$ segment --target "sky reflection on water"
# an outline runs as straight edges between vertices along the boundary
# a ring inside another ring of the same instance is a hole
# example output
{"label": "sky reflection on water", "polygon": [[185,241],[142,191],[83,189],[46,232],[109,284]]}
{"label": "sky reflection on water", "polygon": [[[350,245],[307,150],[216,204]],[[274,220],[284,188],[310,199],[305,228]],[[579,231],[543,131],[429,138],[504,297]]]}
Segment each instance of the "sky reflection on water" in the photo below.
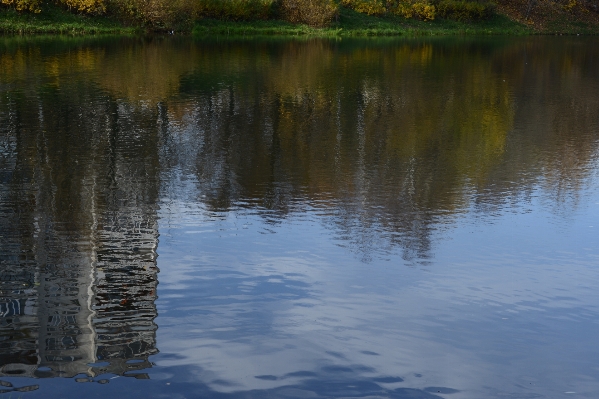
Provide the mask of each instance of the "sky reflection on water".
{"label": "sky reflection on water", "polygon": [[599,49],[596,39],[479,39],[342,41],[203,41],[155,39],[72,39],[61,41],[6,39],[0,48],[0,313],[0,375],[7,391],[24,388],[28,397],[135,396],[185,398],[387,397],[391,398],[596,397],[599,391],[598,306],[599,249],[595,231],[599,226]]}

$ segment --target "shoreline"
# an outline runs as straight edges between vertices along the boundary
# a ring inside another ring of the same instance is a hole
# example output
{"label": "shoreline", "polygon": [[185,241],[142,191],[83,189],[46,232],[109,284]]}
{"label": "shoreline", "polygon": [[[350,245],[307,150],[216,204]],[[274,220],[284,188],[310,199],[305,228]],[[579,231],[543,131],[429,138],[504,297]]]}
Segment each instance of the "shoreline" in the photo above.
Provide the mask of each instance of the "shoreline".
{"label": "shoreline", "polygon": [[0,35],[5,37],[12,36],[39,35],[69,35],[73,36],[92,35],[135,35],[159,33],[200,36],[285,36],[330,37],[455,36],[505,35],[510,36],[551,35],[599,35],[599,26],[584,25],[577,21],[568,21],[557,28],[537,30],[526,24],[518,22],[501,14],[495,14],[491,19],[474,22],[461,22],[450,20],[437,19],[432,21],[422,21],[391,16],[377,17],[361,14],[341,6],[338,21],[325,28],[315,28],[304,25],[296,25],[280,20],[234,21],[207,19],[198,20],[192,25],[184,26],[174,30],[151,30],[138,26],[128,26],[117,20],[104,16],[87,16],[74,14],[55,8],[39,14],[27,14],[8,9],[0,9]]}

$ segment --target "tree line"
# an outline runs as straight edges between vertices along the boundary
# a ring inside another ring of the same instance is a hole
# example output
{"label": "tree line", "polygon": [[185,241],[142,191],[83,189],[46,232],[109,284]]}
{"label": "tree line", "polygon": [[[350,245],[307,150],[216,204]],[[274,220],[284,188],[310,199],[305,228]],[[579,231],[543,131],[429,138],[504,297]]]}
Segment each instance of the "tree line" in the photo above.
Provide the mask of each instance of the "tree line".
{"label": "tree line", "polygon": [[155,30],[189,26],[199,19],[212,18],[221,20],[244,21],[276,19],[318,27],[324,27],[339,19],[340,7],[349,8],[359,13],[375,16],[390,16],[409,19],[432,20],[440,18],[465,22],[479,21],[490,18],[496,14],[496,10],[517,20],[532,21],[532,16],[539,13],[548,16],[562,14],[575,19],[587,19],[599,12],[598,4],[592,0],[395,0],[0,0],[0,6],[12,8],[20,12],[40,13],[50,6],[57,6],[74,13],[112,16],[126,23]]}
{"label": "tree line", "polygon": [[238,21],[277,19],[319,27],[323,27],[338,19],[340,6],[349,8],[363,14],[379,16],[388,15],[425,20],[432,20],[437,17],[467,21],[487,18],[494,13],[494,5],[488,0],[0,0],[0,5],[13,8],[20,12],[41,13],[49,6],[57,6],[77,14],[109,15],[128,23],[156,29],[185,25],[202,18],[211,18]]}

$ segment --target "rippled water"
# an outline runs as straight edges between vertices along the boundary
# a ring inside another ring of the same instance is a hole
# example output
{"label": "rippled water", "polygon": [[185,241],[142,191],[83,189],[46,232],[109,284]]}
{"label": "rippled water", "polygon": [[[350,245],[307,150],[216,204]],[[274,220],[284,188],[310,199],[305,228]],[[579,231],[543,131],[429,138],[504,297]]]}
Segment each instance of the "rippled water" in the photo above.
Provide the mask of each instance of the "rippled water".
{"label": "rippled water", "polygon": [[16,397],[65,398],[95,397],[194,398],[599,398],[599,103],[599,38],[534,38],[374,40],[193,40],[188,38],[4,39],[0,43],[0,391]]}

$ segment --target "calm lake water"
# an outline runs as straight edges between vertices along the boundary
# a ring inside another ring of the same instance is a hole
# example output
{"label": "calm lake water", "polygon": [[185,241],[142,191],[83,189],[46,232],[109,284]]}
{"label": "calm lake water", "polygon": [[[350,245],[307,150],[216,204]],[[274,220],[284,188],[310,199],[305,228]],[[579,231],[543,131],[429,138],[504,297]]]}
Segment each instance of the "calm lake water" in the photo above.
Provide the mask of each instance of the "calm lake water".
{"label": "calm lake water", "polygon": [[374,40],[195,40],[188,38],[0,39],[0,392],[15,398],[511,398],[598,398],[599,388],[599,38],[529,38]]}

